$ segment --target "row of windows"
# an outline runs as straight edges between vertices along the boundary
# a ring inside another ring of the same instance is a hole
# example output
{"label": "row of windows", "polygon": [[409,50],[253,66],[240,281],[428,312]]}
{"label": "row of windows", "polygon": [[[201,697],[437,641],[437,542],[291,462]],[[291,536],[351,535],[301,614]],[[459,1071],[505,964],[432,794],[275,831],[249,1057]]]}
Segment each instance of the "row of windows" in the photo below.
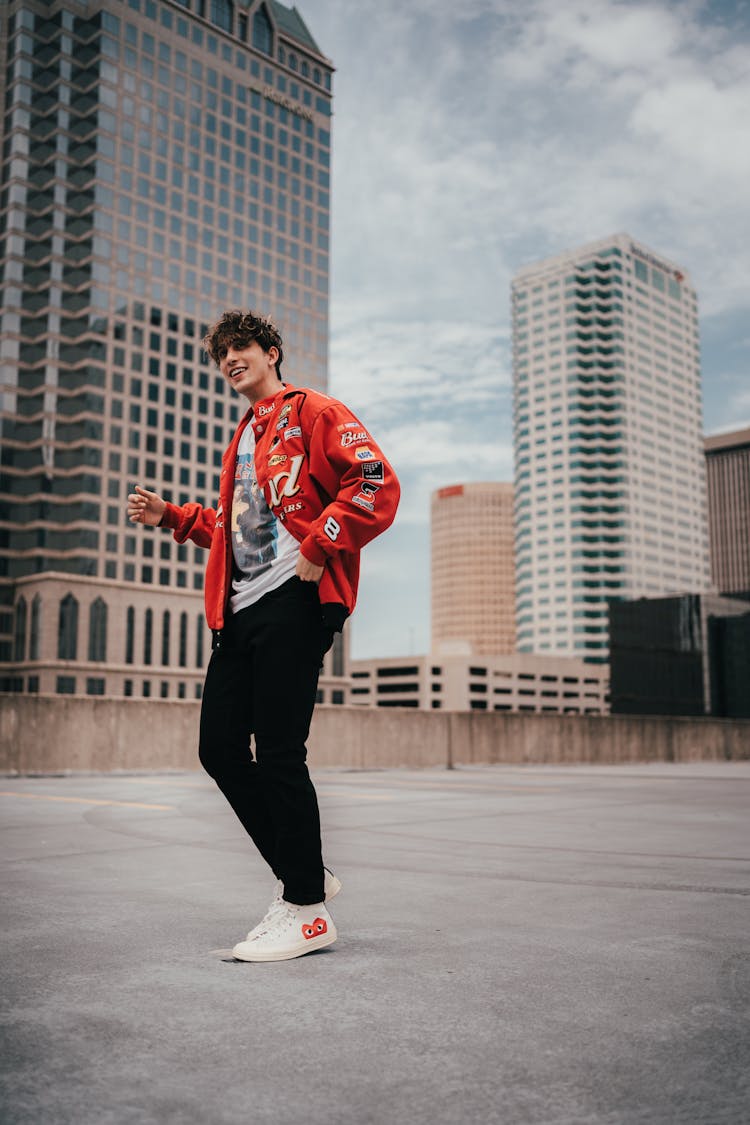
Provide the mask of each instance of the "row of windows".
{"label": "row of windows", "polygon": [[[561,691],[568,692],[570,688],[575,687],[577,693],[588,687],[599,687],[603,689],[607,686],[600,678],[583,675],[567,675],[559,673],[521,672],[499,669],[491,669],[486,666],[469,666],[469,675],[484,681],[489,678],[509,680],[515,680],[521,683],[537,683],[554,687],[555,692]],[[384,666],[371,670],[353,670],[352,680],[371,680],[373,673],[377,680],[399,678],[403,683],[377,683],[376,691],[389,693],[401,690],[411,692],[419,689],[419,681],[403,681],[406,676],[418,676],[420,669],[416,666]],[[482,692],[487,690],[487,684],[483,682],[475,683],[469,682],[469,691]],[[442,676],[443,668],[434,665],[431,669],[431,676]],[[439,682],[432,682],[431,686],[432,692],[441,692],[444,686]],[[496,687],[492,688],[496,692],[508,693],[515,689],[507,686]],[[526,688],[520,688],[521,694],[530,694]],[[370,687],[362,687],[359,692],[370,691]]]}
{"label": "row of windows", "polygon": [[[117,268],[144,271],[151,260],[146,253],[149,249],[160,259],[168,253],[169,267],[159,269],[158,278],[168,277],[173,285],[190,281],[193,289],[197,287],[195,267],[205,274],[217,273],[256,288],[259,283],[258,265],[266,275],[272,274],[311,289],[319,286],[319,279],[313,279],[312,266],[327,277],[328,251],[327,219],[315,229],[312,218],[287,221],[286,216],[263,209],[262,227],[236,220],[232,224],[232,243],[228,233],[216,236],[212,228],[195,226],[196,241],[190,241],[186,227],[177,237],[170,237],[146,226],[136,225],[132,233],[130,220],[117,219],[117,239],[114,248],[110,239],[97,237],[95,253],[108,261],[92,260],[91,254],[73,270],[66,270],[63,280],[78,289],[86,283],[108,284],[113,277],[124,276]],[[26,282],[37,287],[48,278],[51,246],[45,261],[38,259],[38,265],[23,272]],[[88,291],[68,299],[75,310],[84,306]],[[202,250],[197,240],[199,228],[202,233],[202,243],[212,244],[216,240],[216,248]],[[110,228],[108,233],[114,234],[114,222],[96,224],[98,229]],[[44,304],[38,296],[34,298],[35,308]],[[62,307],[67,305],[63,296]],[[230,257],[234,260],[230,270]]]}
{"label": "row of windows", "polygon": [[[158,133],[166,140],[169,123],[163,113],[172,110],[176,117],[171,122],[173,133],[180,131],[177,121],[188,120],[195,128],[227,140],[248,124],[247,107],[266,117],[266,136],[273,136],[274,128],[271,122],[278,121],[280,129],[291,127],[296,133],[303,132],[310,138],[316,137],[325,150],[330,148],[330,130],[321,126],[315,128],[311,112],[312,100],[307,90],[300,90],[296,83],[291,83],[288,99],[276,99],[268,93],[243,82],[234,86],[229,78],[223,77],[219,97],[216,71],[206,68],[204,74],[200,61],[192,60],[190,81],[182,74],[160,66],[158,71],[159,85],[155,88],[148,80],[152,75],[152,65],[149,60],[126,49],[125,56],[126,65],[136,73],[136,78],[106,63],[102,64],[102,76],[117,86],[120,76],[127,92],[140,98],[136,115],[134,97],[126,97],[121,108],[127,117],[136,117],[142,125],[158,124]],[[100,110],[99,124],[116,134],[117,129],[111,115]],[[249,119],[254,132],[260,133],[260,117],[254,115]],[[17,76],[28,77],[23,68],[16,65]],[[123,140],[133,140],[132,134],[125,133]],[[52,69],[45,69],[44,74],[56,74]],[[72,74],[70,80],[76,87],[76,76]],[[151,105],[158,106],[155,117]]]}
{"label": "row of windows", "polygon": [[[0,691],[38,693],[40,689],[40,676],[33,674],[27,677],[25,683],[23,677],[15,676],[0,677]],[[139,684],[131,679],[124,679],[122,689],[124,697],[133,697],[139,694],[144,698],[152,698],[154,685],[151,680],[142,680]],[[108,682],[105,677],[81,677],[86,696],[105,696]],[[56,694],[73,695],[78,693],[79,678],[75,676],[67,675],[58,675],[55,680],[55,690]],[[170,698],[170,681],[161,681],[159,685],[159,697],[163,699]],[[187,699],[189,686],[186,682],[177,682],[177,699]],[[194,699],[201,699],[202,685],[198,683],[193,685]]]}
{"label": "row of windows", "polygon": [[[594,715],[604,713],[604,701],[598,706],[582,706],[569,703],[562,707],[558,705],[544,704],[535,704],[495,703],[491,708],[486,699],[471,699],[469,703],[469,710],[476,711],[515,712],[569,714],[590,714]],[[386,699],[378,698],[375,705],[380,708],[386,707],[419,709],[419,699]],[[443,705],[441,699],[433,698],[430,702],[431,709],[436,710],[442,709]],[[352,689],[352,696],[362,695],[361,689]]]}
{"label": "row of windows", "polygon": [[[136,610],[128,606],[125,616],[125,643],[122,658],[126,664],[142,663],[148,665],[158,662],[168,668],[174,656],[178,667],[188,667],[190,653],[188,649],[189,615],[184,611],[179,613],[176,652],[172,651],[172,613],[168,610],[163,611],[158,623],[154,610],[148,607],[144,612],[140,651],[136,654]],[[16,603],[14,615],[13,658],[16,662],[41,659],[41,595],[37,594],[32,601],[30,611],[25,598],[21,597]],[[79,653],[79,633],[80,605],[74,595],[69,593],[60,600],[58,610],[57,658],[61,660],[77,660],[83,658]],[[105,662],[108,658],[108,607],[103,598],[99,597],[89,607],[86,659],[91,662]],[[203,615],[196,617],[193,652],[195,667],[203,668],[205,627]]]}
{"label": "row of windows", "polygon": [[[304,243],[327,253],[327,231],[294,219],[290,220],[288,227],[283,216],[277,217],[276,227],[281,233],[274,238],[272,231],[266,230],[262,239],[252,224],[245,227],[242,222],[230,221],[230,213],[225,210],[216,211],[212,204],[189,198],[185,201],[180,193],[172,192],[169,198],[173,223],[178,233],[182,232],[184,219],[200,221],[207,228],[218,227],[220,237],[227,237],[232,230],[235,238],[252,238],[255,245],[289,257],[296,257],[292,250],[295,243]],[[167,190],[139,177],[133,199],[128,195],[117,195],[108,188],[97,186],[96,201],[99,210],[95,216],[96,229],[106,234],[114,234],[114,219],[110,217],[108,223],[100,220],[101,209],[129,218],[135,213],[139,222],[146,224],[152,222],[157,233],[166,229],[166,213],[160,209],[167,206]],[[236,198],[235,205],[238,213],[243,213],[247,205],[245,196]],[[205,267],[216,272],[219,256],[212,254]],[[314,193],[311,185],[307,185],[304,192],[305,198],[312,202]],[[158,206],[152,208],[144,201],[152,197]],[[224,206],[229,207],[228,192]],[[275,179],[280,182],[281,172]],[[312,257],[305,263],[312,264]],[[126,229],[120,234],[129,234]]]}
{"label": "row of windows", "polygon": [[[233,204],[235,214],[243,214],[245,198],[258,199],[262,181],[272,184],[282,192],[291,191],[293,196],[302,196],[302,179],[309,181],[304,186],[305,198],[312,202],[314,195],[308,185],[314,182],[323,191],[318,193],[318,206],[328,209],[330,183],[328,154],[320,151],[318,168],[314,165],[312,156],[288,156],[285,150],[276,148],[270,140],[262,141],[258,135],[237,135],[231,162],[238,171],[230,172],[230,145],[220,145],[220,153],[227,149],[226,164],[222,158],[218,171],[214,167],[214,160],[205,156],[216,151],[213,138],[203,138],[199,149],[189,151],[187,170],[180,161],[167,165],[166,152],[163,159],[153,157],[150,152],[139,152],[137,162],[132,147],[118,152],[119,164],[114,164],[114,143],[100,134],[98,141],[100,157],[97,163],[97,179],[114,185],[117,170],[120,186],[129,193],[136,189],[139,198],[151,194],[157,204],[164,205],[167,199],[167,184],[174,189],[170,197],[173,211],[181,210],[184,200],[182,191],[211,203],[216,202],[226,210],[230,210],[229,187],[233,184],[236,194]],[[48,194],[37,191],[29,199],[30,210],[39,215],[49,205]],[[80,204],[76,209],[81,212],[95,201],[92,197],[68,190],[69,204]],[[249,203],[248,216],[254,218],[254,205]],[[144,141],[145,148],[151,150],[150,135]]]}
{"label": "row of windows", "polygon": [[[24,684],[24,678],[17,676],[0,676],[0,692],[23,692],[24,688],[30,694],[39,693],[40,679],[38,675],[29,675]],[[125,678],[122,685],[122,692],[125,697],[132,698],[139,694],[143,698],[150,698],[154,696],[152,689],[155,685],[151,680],[145,679],[139,682]],[[68,675],[57,675],[55,682],[55,690],[57,694],[75,695],[78,691],[79,677]],[[82,679],[85,686],[85,694],[91,696],[105,696],[107,688],[107,681],[105,677],[94,677],[88,676]],[[340,689],[331,689],[330,699],[326,699],[327,692],[321,688],[316,692],[316,703],[330,702],[335,705],[342,705],[345,701],[345,692]],[[170,699],[173,685],[169,681],[163,680],[159,682],[159,699]],[[183,700],[188,698],[189,683],[178,681],[176,685],[177,689],[177,698]],[[202,683],[194,683],[193,688],[193,695],[196,700],[200,700],[202,693]]]}

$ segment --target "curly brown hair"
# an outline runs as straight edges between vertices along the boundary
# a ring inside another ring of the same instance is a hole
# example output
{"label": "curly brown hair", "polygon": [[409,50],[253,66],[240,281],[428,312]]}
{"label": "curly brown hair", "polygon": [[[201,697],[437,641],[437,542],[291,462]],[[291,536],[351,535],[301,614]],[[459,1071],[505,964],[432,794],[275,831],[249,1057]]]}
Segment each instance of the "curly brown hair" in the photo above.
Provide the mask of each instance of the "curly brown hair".
{"label": "curly brown hair", "polygon": [[256,341],[265,353],[269,352],[271,347],[275,347],[279,353],[275,367],[277,375],[281,380],[281,364],[283,359],[282,340],[279,331],[270,319],[251,311],[227,310],[222,316],[209,330],[202,342],[204,349],[213,361],[218,366],[231,346],[243,348]]}

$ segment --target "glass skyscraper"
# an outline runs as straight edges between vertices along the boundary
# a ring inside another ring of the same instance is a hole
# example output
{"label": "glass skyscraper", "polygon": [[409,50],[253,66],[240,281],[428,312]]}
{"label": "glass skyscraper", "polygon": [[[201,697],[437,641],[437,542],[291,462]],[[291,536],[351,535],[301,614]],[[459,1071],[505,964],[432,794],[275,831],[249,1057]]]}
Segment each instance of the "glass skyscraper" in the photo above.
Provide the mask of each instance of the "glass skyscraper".
{"label": "glass skyscraper", "polygon": [[198,692],[207,642],[201,612],[204,551],[126,523],[125,498],[137,481],[180,504],[192,499],[211,506],[217,496],[221,455],[243,408],[200,349],[205,327],[228,307],[251,307],[272,315],[285,338],[284,377],[325,390],[327,379],[332,64],[322,54],[298,12],[272,0],[233,3],[228,0],[11,0],[0,11],[3,48],[2,279],[0,538],[0,670],[5,690],[194,698]]}
{"label": "glass skyscraper", "polygon": [[604,662],[608,656],[608,601],[707,590],[710,585],[698,324],[696,295],[685,270],[622,233],[522,269],[513,280],[516,603],[519,651],[583,656],[586,660]]}

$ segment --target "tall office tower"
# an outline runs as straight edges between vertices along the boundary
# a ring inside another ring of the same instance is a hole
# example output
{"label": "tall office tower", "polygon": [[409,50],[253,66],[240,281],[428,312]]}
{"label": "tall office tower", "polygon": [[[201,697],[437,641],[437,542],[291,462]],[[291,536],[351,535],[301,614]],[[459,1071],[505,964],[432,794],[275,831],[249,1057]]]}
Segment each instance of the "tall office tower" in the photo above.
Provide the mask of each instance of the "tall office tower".
{"label": "tall office tower", "polygon": [[710,583],[696,295],[685,271],[622,233],[522,269],[513,280],[515,504],[518,650],[581,656],[590,661],[607,661],[608,600],[706,590]]}
{"label": "tall office tower", "polygon": [[2,285],[0,555],[2,685],[13,690],[190,698],[198,693],[206,650],[200,593],[206,554],[191,544],[178,546],[167,533],[126,524],[125,497],[137,481],[178,502],[216,503],[222,452],[243,408],[201,351],[204,328],[227,307],[256,307],[277,319],[285,342],[284,377],[325,389],[327,380],[331,64],[321,53],[296,9],[268,0],[10,0],[1,9],[4,144],[2,154]]}
{"label": "tall office tower", "polygon": [[485,655],[515,653],[515,611],[513,533],[513,486],[509,483],[481,482],[449,486],[433,492],[431,507],[431,602],[432,652]]}
{"label": "tall office tower", "polygon": [[738,431],[708,436],[705,441],[705,450],[708,484],[708,505],[711,563],[713,581],[720,593],[739,595],[750,598],[750,428]]}

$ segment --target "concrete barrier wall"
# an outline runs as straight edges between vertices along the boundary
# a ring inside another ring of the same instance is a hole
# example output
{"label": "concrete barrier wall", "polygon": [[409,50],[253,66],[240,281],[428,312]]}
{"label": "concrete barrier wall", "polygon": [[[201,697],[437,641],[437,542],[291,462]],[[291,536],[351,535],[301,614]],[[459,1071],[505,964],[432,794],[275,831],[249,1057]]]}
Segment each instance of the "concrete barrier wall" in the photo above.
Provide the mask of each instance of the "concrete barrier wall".
{"label": "concrete barrier wall", "polygon": [[[309,741],[311,767],[333,766],[358,769],[497,763],[607,763],[750,759],[750,721],[622,716],[570,716],[469,712],[428,712],[394,709],[367,709],[326,706],[317,708]],[[198,769],[197,751],[199,704],[195,702],[41,696],[0,695],[0,772],[24,774],[73,771]]]}

